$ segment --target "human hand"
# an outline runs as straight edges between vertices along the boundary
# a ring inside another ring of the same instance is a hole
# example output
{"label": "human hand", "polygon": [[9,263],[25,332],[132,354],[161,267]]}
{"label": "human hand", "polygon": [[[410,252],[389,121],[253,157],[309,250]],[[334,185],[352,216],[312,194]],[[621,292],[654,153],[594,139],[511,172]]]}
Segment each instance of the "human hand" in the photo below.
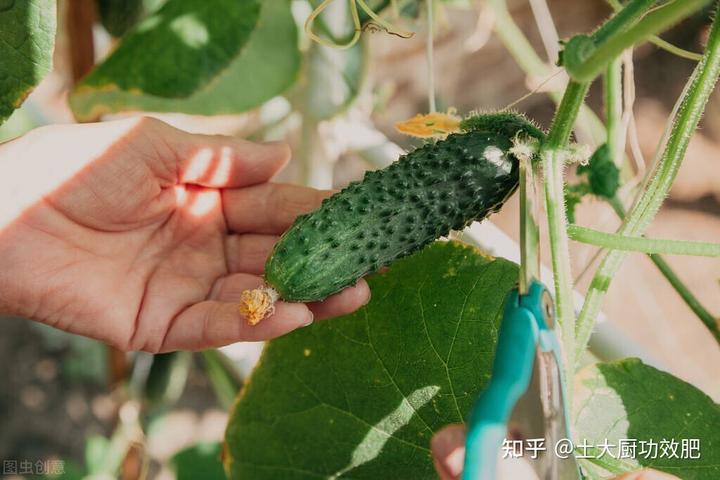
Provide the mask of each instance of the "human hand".
{"label": "human hand", "polygon": [[[432,455],[436,470],[441,480],[459,480],[462,474],[465,452],[465,427],[461,425],[449,425],[437,432],[433,437],[431,443]],[[654,470],[641,470],[616,477],[614,480],[678,480],[676,476]],[[507,478],[527,478],[514,475]]]}
{"label": "human hand", "polygon": [[229,137],[187,134],[155,119],[144,118],[94,124],[43,127],[0,148],[0,312],[38,320],[64,330],[98,339],[124,350],[168,351],[180,349],[198,350],[244,340],[255,341],[276,337],[319,319],[349,313],[368,301],[370,292],[365,282],[322,301],[306,305],[277,302],[274,314],[255,327],[248,325],[240,315],[237,303],[242,291],[260,286],[265,260],[278,237],[298,215],[316,208],[328,192],[268,182],[290,159],[286,144],[257,144]]}

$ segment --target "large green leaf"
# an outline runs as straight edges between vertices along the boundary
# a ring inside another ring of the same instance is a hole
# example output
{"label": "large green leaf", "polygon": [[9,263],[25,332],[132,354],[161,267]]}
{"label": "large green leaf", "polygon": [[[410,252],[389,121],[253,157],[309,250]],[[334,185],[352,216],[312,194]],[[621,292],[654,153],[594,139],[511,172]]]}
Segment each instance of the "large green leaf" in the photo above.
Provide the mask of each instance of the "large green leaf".
{"label": "large green leaf", "polygon": [[[697,388],[669,374],[646,365],[634,358],[617,362],[602,363],[589,367],[581,373],[580,381],[581,387],[576,397],[578,408],[576,431],[577,442],[585,441],[594,448],[575,449],[578,454],[594,457],[582,461],[590,479],[604,479],[645,467],[665,471],[686,480],[701,479],[714,480],[720,478],[720,406]],[[636,445],[634,458],[630,458],[630,449],[620,454],[620,438],[627,445]],[[696,439],[699,444],[699,452],[693,449],[692,444]],[[697,459],[683,458],[692,455],[700,455]],[[597,447],[604,443],[612,447]],[[648,454],[641,454],[642,447]]]}
{"label": "large green leaf", "polygon": [[290,10],[290,0],[224,0],[217,2],[202,0],[169,0],[158,11],[145,19],[123,39],[121,45],[76,88],[69,101],[78,119],[87,120],[106,113],[133,110],[188,113],[209,115],[241,112],[254,108],[288,88],[295,81],[300,63],[296,26]]}
{"label": "large green leaf", "polygon": [[371,276],[372,301],[354,314],[317,324],[270,342],[231,416],[226,435],[226,470],[232,479],[309,479],[342,477],[357,479],[403,478],[417,480],[435,478],[428,445],[432,434],[444,425],[465,420],[476,397],[489,378],[505,293],[517,282],[517,267],[511,262],[486,256],[477,250],[456,242],[437,242],[414,255],[396,262],[387,272]]}
{"label": "large green leaf", "polygon": [[30,92],[51,69],[56,25],[56,7],[55,0],[0,0],[0,124],[2,124],[22,102]]}

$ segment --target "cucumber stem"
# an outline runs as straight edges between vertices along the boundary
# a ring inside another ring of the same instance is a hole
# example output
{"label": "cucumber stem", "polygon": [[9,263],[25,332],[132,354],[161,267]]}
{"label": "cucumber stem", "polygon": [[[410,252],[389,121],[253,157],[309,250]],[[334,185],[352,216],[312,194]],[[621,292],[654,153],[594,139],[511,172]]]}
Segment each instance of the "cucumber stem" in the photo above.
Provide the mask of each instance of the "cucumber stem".
{"label": "cucumber stem", "polygon": [[653,239],[642,237],[626,236],[615,233],[608,233],[576,225],[568,225],[568,232],[569,238],[574,241],[610,249],[651,254],[663,254],[693,256],[720,257],[720,244],[715,243],[661,239]]}
{"label": "cucumber stem", "polygon": [[[573,299],[573,283],[569,251],[569,242],[566,229],[567,221],[564,203],[564,184],[563,177],[564,169],[565,149],[569,140],[579,111],[589,88],[589,83],[581,83],[570,81],[554,117],[546,142],[540,151],[543,164],[546,209],[550,241],[551,260],[553,269],[557,320],[560,325],[567,382],[571,383],[574,376],[575,356],[575,319]],[[568,402],[572,410],[572,388],[567,388]]]}
{"label": "cucumber stem", "polygon": [[[640,236],[654,217],[668,193],[676,176],[685,154],[690,140],[699,122],[707,102],[720,76],[720,18],[715,14],[703,58],[697,65],[678,102],[669,123],[669,128],[664,139],[664,147],[660,153],[653,175],[642,194],[627,216],[618,233],[628,236]],[[605,255],[592,281],[578,320],[577,333],[576,355],[583,353],[592,331],[594,323],[611,280],[617,272],[626,253],[618,250],[612,250]]]}

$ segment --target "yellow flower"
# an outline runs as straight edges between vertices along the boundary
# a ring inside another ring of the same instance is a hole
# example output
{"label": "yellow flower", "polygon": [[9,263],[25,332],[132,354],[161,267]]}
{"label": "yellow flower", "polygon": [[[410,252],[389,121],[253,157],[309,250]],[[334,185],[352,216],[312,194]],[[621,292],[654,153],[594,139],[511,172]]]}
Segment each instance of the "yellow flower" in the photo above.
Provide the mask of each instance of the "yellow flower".
{"label": "yellow flower", "polygon": [[278,295],[276,291],[269,287],[262,286],[256,289],[244,291],[241,295],[239,306],[239,310],[241,314],[250,325],[255,325],[268,316],[274,314],[274,304],[278,299]]}
{"label": "yellow flower", "polygon": [[418,114],[410,119],[395,124],[395,128],[400,132],[407,135],[419,138],[444,138],[448,135],[460,131],[460,118],[453,114],[453,110],[450,110],[446,113],[440,113]]}

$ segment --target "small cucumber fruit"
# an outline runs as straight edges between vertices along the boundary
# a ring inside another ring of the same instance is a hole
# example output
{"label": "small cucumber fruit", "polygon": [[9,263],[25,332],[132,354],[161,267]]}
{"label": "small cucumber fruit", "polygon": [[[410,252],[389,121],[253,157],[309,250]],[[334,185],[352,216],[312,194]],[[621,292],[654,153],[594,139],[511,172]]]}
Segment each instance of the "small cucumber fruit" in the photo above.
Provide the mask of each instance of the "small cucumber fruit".
{"label": "small cucumber fruit", "polygon": [[281,299],[289,301],[311,301],[320,300],[356,282],[359,278],[423,247],[454,229],[458,230],[497,211],[518,186],[518,159],[510,152],[515,138],[525,138],[536,142],[544,140],[544,134],[521,115],[512,113],[475,115],[460,122],[462,133],[451,134],[445,140],[429,143],[403,156],[396,162],[382,170],[367,172],[362,181],[352,183],[340,192],[325,200],[317,211],[299,217],[277,243],[265,266],[265,279],[268,285],[276,290]]}

